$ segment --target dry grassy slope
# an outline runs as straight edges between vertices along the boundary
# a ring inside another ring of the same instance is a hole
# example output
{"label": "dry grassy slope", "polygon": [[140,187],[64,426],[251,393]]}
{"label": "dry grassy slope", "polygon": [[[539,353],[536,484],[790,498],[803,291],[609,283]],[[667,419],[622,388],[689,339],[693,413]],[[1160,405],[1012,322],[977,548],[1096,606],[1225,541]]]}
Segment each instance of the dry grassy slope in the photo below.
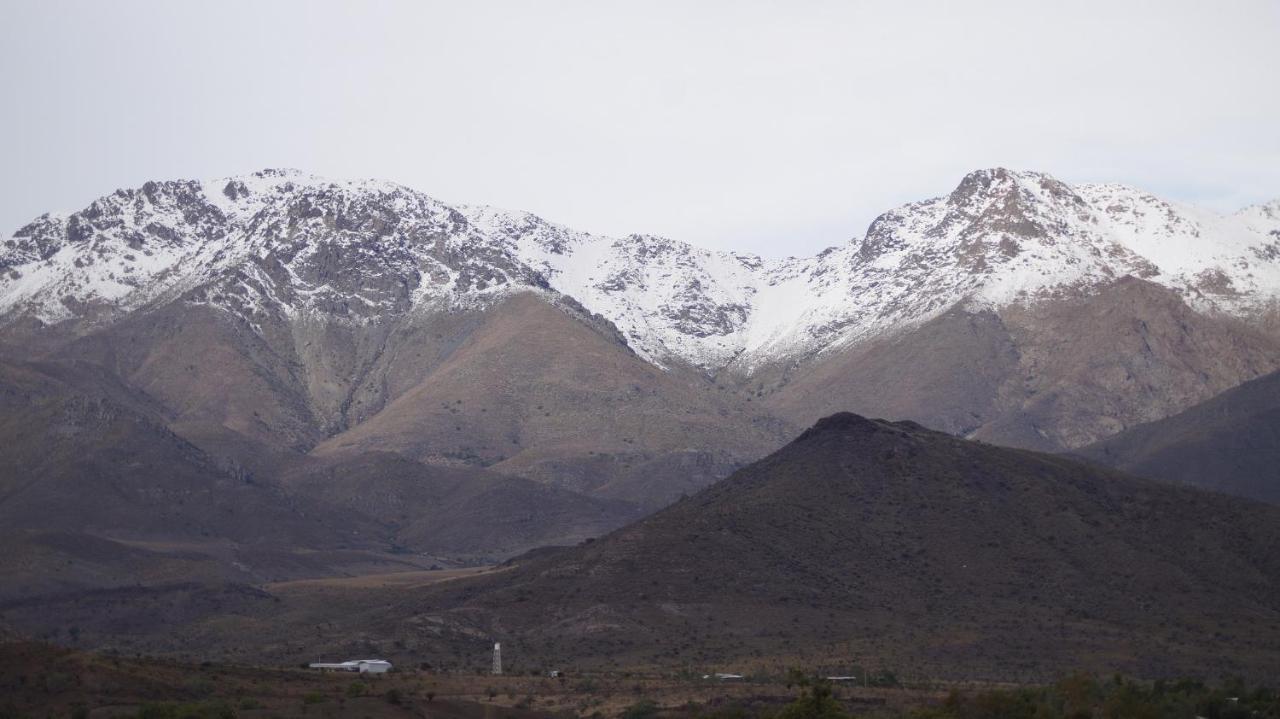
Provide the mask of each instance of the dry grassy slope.
{"label": "dry grassy slope", "polygon": [[797,366],[764,368],[751,377],[721,380],[731,391],[686,368],[658,370],[628,351],[610,325],[542,291],[517,294],[488,309],[427,309],[356,323],[315,314],[290,315],[267,306],[252,317],[257,333],[242,320],[205,306],[173,303],[84,336],[58,352],[99,364],[157,402],[169,426],[237,472],[273,477],[313,448],[318,455],[386,450],[431,463],[476,465],[654,508],[699,488],[781,444],[792,430],[837,410],[913,420],[942,430],[1010,445],[1052,450],[1081,446],[1133,425],[1167,416],[1235,384],[1280,367],[1278,337],[1227,318],[1196,314],[1168,290],[1127,277],[1098,294],[975,314],[956,307],[921,327],[824,354]]}
{"label": "dry grassy slope", "polygon": [[665,471],[676,481],[687,463],[701,460],[725,474],[733,465],[755,457],[785,441],[786,425],[692,373],[665,372],[640,359],[623,345],[589,325],[571,309],[553,305],[540,296],[528,292],[506,299],[443,363],[369,419],[320,444],[313,453],[326,457],[354,451],[386,450],[427,461],[470,462],[588,492],[608,486],[608,495],[660,505],[689,487],[653,481],[653,475]]}
{"label": "dry grassy slope", "polygon": [[[231,453],[242,451],[252,456],[262,450],[305,452],[323,439],[365,419],[418,381],[446,358],[487,316],[480,310],[442,310],[390,317],[384,322],[356,322],[320,315],[288,315],[270,304],[252,317],[257,332],[242,319],[209,306],[177,301],[140,313],[57,346],[56,356],[78,358],[104,366],[134,388],[156,399],[165,409],[170,422],[195,443]],[[186,299],[199,299],[197,289]]]}
{"label": "dry grassy slope", "polygon": [[94,588],[130,586],[143,583],[165,584],[177,581],[195,581],[218,582],[245,576],[208,552],[208,544],[200,545],[200,550],[172,543],[162,550],[155,550],[136,544],[116,541],[84,532],[4,529],[0,534],[6,550],[0,557],[0,602],[23,600],[56,603],[56,599]]}
{"label": "dry grassy slope", "polygon": [[1132,428],[1098,443],[1076,450],[1081,456],[1140,475],[1280,504],[1280,373],[1273,373],[1229,390],[1174,416]]}
{"label": "dry grassy slope", "polygon": [[926,668],[955,675],[998,676],[1013,671],[1052,673],[1082,666],[1144,675],[1233,672],[1259,676],[1280,671],[1280,508],[1130,477],[1058,457],[961,440],[908,423],[892,424],[846,414],[825,419],[788,446],[696,495],[596,542],[534,557],[507,571],[430,588],[383,614],[383,626],[412,631],[389,617],[444,620],[495,634],[519,649],[555,660],[584,659],[676,663],[792,652],[848,651],[875,658],[876,665]]}
{"label": "dry grassy slope", "polygon": [[5,597],[32,597],[96,587],[192,581],[254,581],[412,568],[433,561],[415,554],[469,558],[502,558],[539,545],[576,541],[611,529],[634,517],[634,508],[476,469],[429,468],[395,456],[355,457],[344,463],[293,459],[284,475],[264,477],[229,470],[167,428],[150,399],[114,381],[97,366],[66,362],[35,365],[0,364],[0,521],[8,550],[0,565]]}
{"label": "dry grassy slope", "polygon": [[[631,353],[610,324],[584,312],[570,300],[530,290],[481,309],[428,307],[367,322],[353,322],[317,314],[287,314],[269,304],[251,316],[256,332],[243,319],[205,305],[174,302],[60,344],[55,354],[97,365],[155,402],[169,427],[236,471],[271,478],[312,450],[319,455],[389,451],[432,463],[474,465],[647,506],[660,506],[683,493],[696,490],[783,443],[792,431],[788,425],[687,368],[662,371]],[[187,299],[200,299],[203,289],[190,292]]]}
{"label": "dry grassy slope", "polygon": [[810,364],[793,368],[764,400],[769,408],[806,425],[836,411],[854,411],[871,416],[916,420],[941,431],[965,435],[1000,416],[999,395],[1001,386],[1017,371],[1019,357],[1016,344],[999,317],[991,312],[970,313],[954,307],[934,320],[896,335],[820,355]]}
{"label": "dry grassy slope", "polygon": [[426,465],[395,454],[376,452],[354,456],[315,459],[290,468],[281,480],[289,491],[387,523],[402,546],[429,549],[439,554],[477,558],[502,558],[544,545],[572,544],[607,532],[637,517],[637,508],[630,503],[597,499],[527,480],[472,467],[447,467]]}
{"label": "dry grassy slope", "polygon": [[1020,398],[1011,408],[1022,413],[1024,419],[998,423],[975,434],[980,438],[1003,443],[1018,436],[1009,426],[1039,426],[1055,446],[1080,447],[1129,427],[1173,414],[1229,388],[1280,368],[1280,336],[1268,333],[1229,317],[1196,313],[1170,291],[1141,280],[1126,277],[1095,298],[1077,298],[1005,313],[1022,355],[1023,396],[1019,396],[1017,385],[1010,385],[1010,396]]}
{"label": "dry grassy slope", "polygon": [[[79,338],[57,354],[102,365],[132,387],[155,399],[164,407],[168,420],[185,424],[189,428],[222,427],[255,442],[303,451],[321,439],[320,419],[308,403],[304,373],[289,345],[275,346],[236,319],[213,308],[173,303],[149,313],[137,314],[97,332]],[[197,433],[188,438],[197,443],[203,438]]]}
{"label": "dry grassy slope", "polygon": [[[391,548],[390,536],[379,523],[358,514],[336,512],[308,498],[291,497],[273,486],[225,471],[198,448],[168,430],[147,408],[148,401],[101,377],[97,368],[69,364],[32,366],[0,365],[0,516],[7,551],[0,563],[4,597],[36,596],[94,587],[195,580],[254,581],[283,576],[318,576],[357,567],[389,569],[406,561],[378,556]],[[349,545],[353,552],[333,551]]]}
{"label": "dry grassy slope", "polygon": [[1082,446],[1135,425],[1173,414],[1239,383],[1280,368],[1280,337],[1227,318],[1196,313],[1170,290],[1133,278],[1124,278],[1098,293],[992,312],[971,313],[956,307],[921,327],[819,356],[810,366],[791,370],[789,379],[765,399],[769,408],[802,425],[839,410],[918,421],[928,426],[1005,445],[1050,450]]}
{"label": "dry grassy slope", "polygon": [[84,393],[29,366],[0,365],[0,432],[5,450],[0,456],[0,506],[6,528],[113,532],[120,536],[216,536],[243,542],[278,542],[287,538],[295,542],[334,543],[333,533],[342,531],[311,518],[269,486],[249,483],[220,469],[205,453],[167,429],[156,417],[137,411],[112,398],[107,392]]}

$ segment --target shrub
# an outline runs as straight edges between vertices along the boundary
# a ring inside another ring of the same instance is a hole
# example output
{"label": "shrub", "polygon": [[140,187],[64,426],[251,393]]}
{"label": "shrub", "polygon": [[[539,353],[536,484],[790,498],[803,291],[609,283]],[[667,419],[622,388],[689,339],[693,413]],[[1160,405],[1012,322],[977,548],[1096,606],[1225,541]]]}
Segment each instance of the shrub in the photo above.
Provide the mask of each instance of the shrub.
{"label": "shrub", "polygon": [[346,695],[353,698],[366,696],[369,692],[369,686],[362,681],[356,680],[349,684],[346,691]]}
{"label": "shrub", "polygon": [[802,688],[800,696],[777,715],[777,719],[848,719],[848,715],[835,698],[829,682],[819,680],[811,682],[809,686]]}
{"label": "shrub", "polygon": [[183,682],[183,686],[194,695],[198,697],[206,697],[212,695],[215,690],[214,682],[208,677],[196,675],[190,677]]}
{"label": "shrub", "polygon": [[578,693],[591,694],[596,692],[599,688],[598,684],[589,678],[580,681],[574,685],[573,690]]}
{"label": "shrub", "polygon": [[183,704],[170,702],[160,702],[143,704],[136,715],[140,719],[235,719],[236,715],[234,710],[227,704],[222,702],[212,702],[190,703]]}
{"label": "shrub", "polygon": [[74,678],[70,675],[58,672],[51,672],[43,676],[44,688],[46,692],[55,694],[68,691],[74,684]]}
{"label": "shrub", "polygon": [[645,699],[627,707],[621,715],[621,719],[651,719],[658,713],[658,705],[652,700]]}
{"label": "shrub", "polygon": [[900,682],[895,673],[888,670],[883,670],[877,674],[871,676],[868,683],[873,686],[882,687],[888,687],[895,688],[901,686]]}

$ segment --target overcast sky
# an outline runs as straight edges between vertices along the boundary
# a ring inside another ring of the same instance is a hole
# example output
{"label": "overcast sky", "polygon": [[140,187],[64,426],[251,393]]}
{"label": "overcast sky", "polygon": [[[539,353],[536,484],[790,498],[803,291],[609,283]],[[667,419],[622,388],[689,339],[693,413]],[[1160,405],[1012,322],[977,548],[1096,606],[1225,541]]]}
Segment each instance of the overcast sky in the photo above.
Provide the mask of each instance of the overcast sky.
{"label": "overcast sky", "polygon": [[0,234],[7,234],[44,211],[78,210],[99,195],[154,179],[218,177],[284,166],[340,178],[374,177],[395,180],[445,200],[530,210],[580,229],[611,234],[642,232],[773,256],[810,253],[861,234],[879,212],[906,201],[944,194],[969,170],[997,165],[1046,171],[1070,182],[1117,181],[1224,210],[1280,196],[1280,2],[701,2],[212,2],[79,2],[0,0]]}

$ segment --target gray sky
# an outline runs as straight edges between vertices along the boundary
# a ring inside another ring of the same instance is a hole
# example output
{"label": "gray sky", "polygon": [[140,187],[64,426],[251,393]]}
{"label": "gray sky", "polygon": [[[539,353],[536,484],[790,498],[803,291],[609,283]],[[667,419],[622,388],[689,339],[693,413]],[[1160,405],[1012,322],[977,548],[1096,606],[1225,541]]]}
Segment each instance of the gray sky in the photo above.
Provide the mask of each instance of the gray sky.
{"label": "gray sky", "polygon": [[443,199],[530,210],[581,229],[614,234],[648,231],[712,247],[748,250],[771,256],[806,254],[861,234],[878,213],[901,202],[944,194],[970,169],[999,165],[1047,171],[1069,181],[1118,181],[1224,210],[1280,196],[1280,2],[670,2],[179,2],[0,0],[0,235],[47,211],[77,210],[99,195],[154,179],[222,176],[284,166],[341,178],[376,177],[398,181]]}

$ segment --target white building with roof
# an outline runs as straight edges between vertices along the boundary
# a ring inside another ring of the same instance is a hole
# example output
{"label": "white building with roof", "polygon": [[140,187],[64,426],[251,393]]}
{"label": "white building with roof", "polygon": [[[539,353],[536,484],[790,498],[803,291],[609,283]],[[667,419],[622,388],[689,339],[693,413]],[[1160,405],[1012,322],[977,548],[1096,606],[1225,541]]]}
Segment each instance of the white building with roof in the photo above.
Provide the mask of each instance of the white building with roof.
{"label": "white building with roof", "polygon": [[334,663],[317,662],[309,664],[309,668],[330,671],[342,671],[377,674],[385,673],[392,668],[392,664],[386,660],[378,659],[360,659]]}

